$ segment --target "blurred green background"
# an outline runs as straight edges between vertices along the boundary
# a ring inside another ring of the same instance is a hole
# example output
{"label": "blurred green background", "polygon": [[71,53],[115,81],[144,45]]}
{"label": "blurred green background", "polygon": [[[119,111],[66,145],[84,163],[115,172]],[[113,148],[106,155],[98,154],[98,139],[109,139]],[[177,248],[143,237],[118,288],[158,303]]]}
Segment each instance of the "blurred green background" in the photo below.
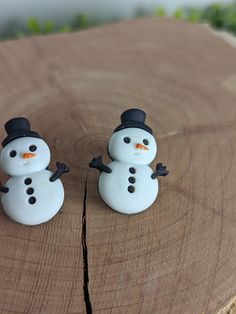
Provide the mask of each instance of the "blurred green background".
{"label": "blurred green background", "polygon": [[[63,12],[63,8],[60,9],[57,2],[52,3],[50,8],[41,2],[35,6],[32,1],[28,2],[23,0],[18,0],[17,5],[12,2],[12,6],[7,5],[3,0],[0,0],[0,40],[7,40],[13,38],[21,38],[34,35],[77,31],[100,25],[107,23],[120,21],[125,19],[136,18],[151,16],[159,18],[167,16],[171,16],[177,19],[186,20],[194,23],[203,22],[207,22],[213,27],[220,30],[224,30],[236,35],[236,0],[232,1],[223,1],[216,3],[209,3],[209,0],[196,2],[182,1],[181,6],[174,2],[171,5],[167,2],[160,3],[160,1],[152,2],[145,1],[133,2],[133,6],[125,9],[125,3],[122,11],[122,0],[120,6],[116,6],[114,1],[114,10],[112,10],[112,0],[107,7],[105,1],[99,5],[93,5],[93,1],[90,1],[91,6],[89,8],[82,5],[81,8],[74,3],[66,5]],[[81,1],[77,1],[78,5]]]}

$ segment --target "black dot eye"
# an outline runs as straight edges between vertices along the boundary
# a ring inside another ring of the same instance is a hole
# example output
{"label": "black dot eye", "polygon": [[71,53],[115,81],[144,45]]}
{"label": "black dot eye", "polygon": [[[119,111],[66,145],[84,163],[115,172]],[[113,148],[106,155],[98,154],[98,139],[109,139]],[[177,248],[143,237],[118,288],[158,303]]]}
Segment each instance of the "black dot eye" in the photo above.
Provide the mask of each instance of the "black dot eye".
{"label": "black dot eye", "polygon": [[37,147],[35,145],[31,145],[29,148],[30,151],[33,152],[37,150]]}
{"label": "black dot eye", "polygon": [[130,143],[131,141],[132,140],[128,137],[124,137],[123,140],[126,144]]}
{"label": "black dot eye", "polygon": [[146,139],[143,139],[143,144],[148,145],[149,143],[150,142]]}
{"label": "black dot eye", "polygon": [[17,154],[15,150],[10,151],[10,155],[9,153],[10,157],[12,157],[12,158],[16,156]]}

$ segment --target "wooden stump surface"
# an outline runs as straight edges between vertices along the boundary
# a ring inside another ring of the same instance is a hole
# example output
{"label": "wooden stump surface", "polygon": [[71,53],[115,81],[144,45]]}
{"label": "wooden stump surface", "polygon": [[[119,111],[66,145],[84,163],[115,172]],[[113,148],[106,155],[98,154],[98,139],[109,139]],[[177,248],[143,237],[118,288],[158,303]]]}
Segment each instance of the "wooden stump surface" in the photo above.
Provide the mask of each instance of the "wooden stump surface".
{"label": "wooden stump surface", "polygon": [[[0,43],[0,135],[2,140],[5,136],[4,123],[12,117],[25,116],[29,118],[33,129],[38,131],[51,147],[52,159],[50,167],[54,169],[56,160],[68,163],[72,171],[63,177],[66,194],[63,210],[49,223],[34,227],[20,225],[8,219],[1,207],[0,224],[0,313],[71,313],[107,313],[207,314],[216,314],[236,293],[236,133],[236,50],[203,26],[166,19],[138,19],[76,33],[36,37]],[[100,154],[109,162],[106,150],[107,142],[115,127],[119,124],[121,111],[131,107],[138,107],[147,111],[147,123],[153,128],[159,147],[157,158],[154,163],[161,161],[168,165],[170,176],[160,179],[160,192],[157,200],[151,208],[143,213],[131,216],[119,214],[109,209],[100,198],[97,189],[98,172],[88,168],[89,159]],[[1,173],[1,181],[5,182],[6,176]]]}

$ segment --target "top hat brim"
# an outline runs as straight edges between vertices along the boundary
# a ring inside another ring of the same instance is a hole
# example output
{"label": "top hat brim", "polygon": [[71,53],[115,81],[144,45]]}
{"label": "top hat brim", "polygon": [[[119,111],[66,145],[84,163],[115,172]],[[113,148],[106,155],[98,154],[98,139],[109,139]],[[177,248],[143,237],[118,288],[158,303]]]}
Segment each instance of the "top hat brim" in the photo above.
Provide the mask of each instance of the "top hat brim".
{"label": "top hat brim", "polygon": [[13,132],[10,134],[3,140],[2,145],[4,147],[9,143],[14,140],[19,138],[26,137],[30,137],[41,138],[39,134],[36,132],[29,130],[19,130],[15,132]]}
{"label": "top hat brim", "polygon": [[152,135],[153,135],[153,133],[152,129],[145,124],[141,122],[135,121],[136,122],[132,121],[127,121],[123,123],[116,128],[113,133],[114,133],[123,129],[130,128],[138,128],[142,129],[146,131]]}

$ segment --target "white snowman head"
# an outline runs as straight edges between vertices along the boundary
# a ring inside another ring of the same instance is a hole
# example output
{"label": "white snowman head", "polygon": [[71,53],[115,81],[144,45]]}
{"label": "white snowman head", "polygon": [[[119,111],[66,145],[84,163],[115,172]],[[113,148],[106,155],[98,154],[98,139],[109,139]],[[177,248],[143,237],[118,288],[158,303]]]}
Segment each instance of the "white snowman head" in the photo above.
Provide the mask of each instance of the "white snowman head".
{"label": "white snowman head", "polygon": [[121,125],[116,128],[108,143],[108,150],[110,157],[114,160],[125,162],[133,164],[140,164],[147,165],[151,163],[154,159],[156,155],[157,151],[157,147],[155,139],[152,134],[152,130],[144,123],[146,116],[145,112],[139,109],[130,109],[121,114]]}
{"label": "white snowman head", "polygon": [[48,145],[42,140],[38,134],[30,129],[30,125],[29,121],[25,118],[16,118],[12,119],[6,123],[5,128],[8,134],[7,138],[3,142],[3,148],[1,152],[0,159],[0,164],[3,171],[7,174],[11,176],[17,176],[24,175],[35,172],[40,171],[44,169],[49,165],[50,161],[50,151]]}

